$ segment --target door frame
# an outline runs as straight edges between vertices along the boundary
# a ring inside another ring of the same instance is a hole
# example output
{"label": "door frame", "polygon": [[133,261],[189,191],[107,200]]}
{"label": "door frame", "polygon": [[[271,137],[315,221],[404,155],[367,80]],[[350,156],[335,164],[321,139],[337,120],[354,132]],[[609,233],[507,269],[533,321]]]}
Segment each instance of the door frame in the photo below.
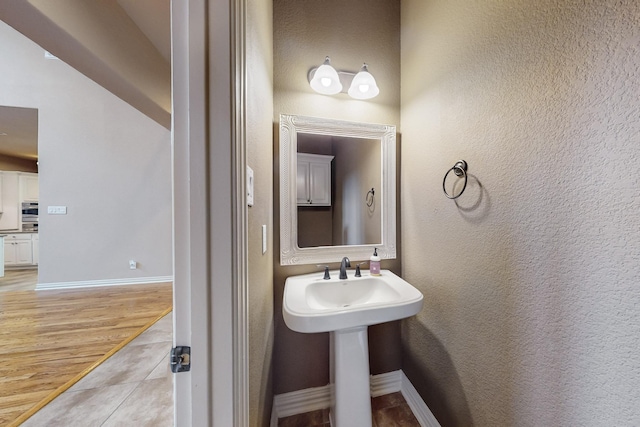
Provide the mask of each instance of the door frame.
{"label": "door frame", "polygon": [[185,0],[172,2],[172,160],[174,219],[174,346],[191,346],[191,370],[174,376],[174,425],[195,426],[247,426],[248,419],[247,214],[245,184],[246,157],[245,150],[245,0]]}

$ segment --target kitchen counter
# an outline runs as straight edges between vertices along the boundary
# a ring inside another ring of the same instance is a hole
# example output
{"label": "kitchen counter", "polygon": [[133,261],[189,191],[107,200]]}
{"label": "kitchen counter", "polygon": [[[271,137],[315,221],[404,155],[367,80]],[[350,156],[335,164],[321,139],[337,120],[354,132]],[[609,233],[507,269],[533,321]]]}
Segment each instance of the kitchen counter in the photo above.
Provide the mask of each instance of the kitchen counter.
{"label": "kitchen counter", "polygon": [[6,230],[2,230],[1,232],[0,230],[0,234],[4,236],[8,236],[10,234],[38,234],[38,232],[36,231],[16,231]]}

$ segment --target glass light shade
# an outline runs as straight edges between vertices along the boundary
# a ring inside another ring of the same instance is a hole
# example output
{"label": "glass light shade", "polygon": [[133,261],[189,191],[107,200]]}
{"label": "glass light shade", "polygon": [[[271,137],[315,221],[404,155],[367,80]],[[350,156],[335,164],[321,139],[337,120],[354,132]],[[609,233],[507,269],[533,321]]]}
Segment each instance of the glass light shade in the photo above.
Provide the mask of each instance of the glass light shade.
{"label": "glass light shade", "polygon": [[324,63],[316,70],[314,75],[310,82],[310,86],[317,92],[322,94],[331,95],[339,93],[342,89],[342,85],[339,78],[337,71],[331,66],[329,57],[326,57]]}
{"label": "glass light shade", "polygon": [[377,86],[375,79],[368,71],[367,65],[365,63],[359,73],[355,75],[349,88],[348,93],[352,98],[359,99],[369,99],[379,95],[379,89]]}

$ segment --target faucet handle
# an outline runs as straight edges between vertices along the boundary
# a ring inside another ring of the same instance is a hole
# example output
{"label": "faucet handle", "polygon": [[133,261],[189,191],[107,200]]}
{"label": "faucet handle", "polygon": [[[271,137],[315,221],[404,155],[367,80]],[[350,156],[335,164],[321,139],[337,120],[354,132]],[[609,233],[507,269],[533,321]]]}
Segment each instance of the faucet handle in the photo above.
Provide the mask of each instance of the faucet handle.
{"label": "faucet handle", "polygon": [[329,267],[328,265],[317,265],[318,268],[324,268],[324,275],[323,279],[326,280],[330,280]]}
{"label": "faucet handle", "polygon": [[365,261],[363,262],[359,262],[361,263],[356,264],[356,268],[355,277],[361,277],[360,265],[368,263]]}

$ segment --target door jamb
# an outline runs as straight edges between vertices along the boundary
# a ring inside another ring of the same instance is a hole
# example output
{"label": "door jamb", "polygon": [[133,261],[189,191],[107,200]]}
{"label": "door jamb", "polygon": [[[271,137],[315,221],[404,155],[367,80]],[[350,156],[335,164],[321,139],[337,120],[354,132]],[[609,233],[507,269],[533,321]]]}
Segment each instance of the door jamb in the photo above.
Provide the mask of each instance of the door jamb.
{"label": "door jamb", "polygon": [[174,425],[225,425],[248,426],[247,212],[245,188],[246,155],[245,149],[245,0],[190,0],[172,2],[172,68],[173,76],[172,155],[174,191],[174,345],[187,345],[192,347],[190,372],[177,374],[174,383]]}

